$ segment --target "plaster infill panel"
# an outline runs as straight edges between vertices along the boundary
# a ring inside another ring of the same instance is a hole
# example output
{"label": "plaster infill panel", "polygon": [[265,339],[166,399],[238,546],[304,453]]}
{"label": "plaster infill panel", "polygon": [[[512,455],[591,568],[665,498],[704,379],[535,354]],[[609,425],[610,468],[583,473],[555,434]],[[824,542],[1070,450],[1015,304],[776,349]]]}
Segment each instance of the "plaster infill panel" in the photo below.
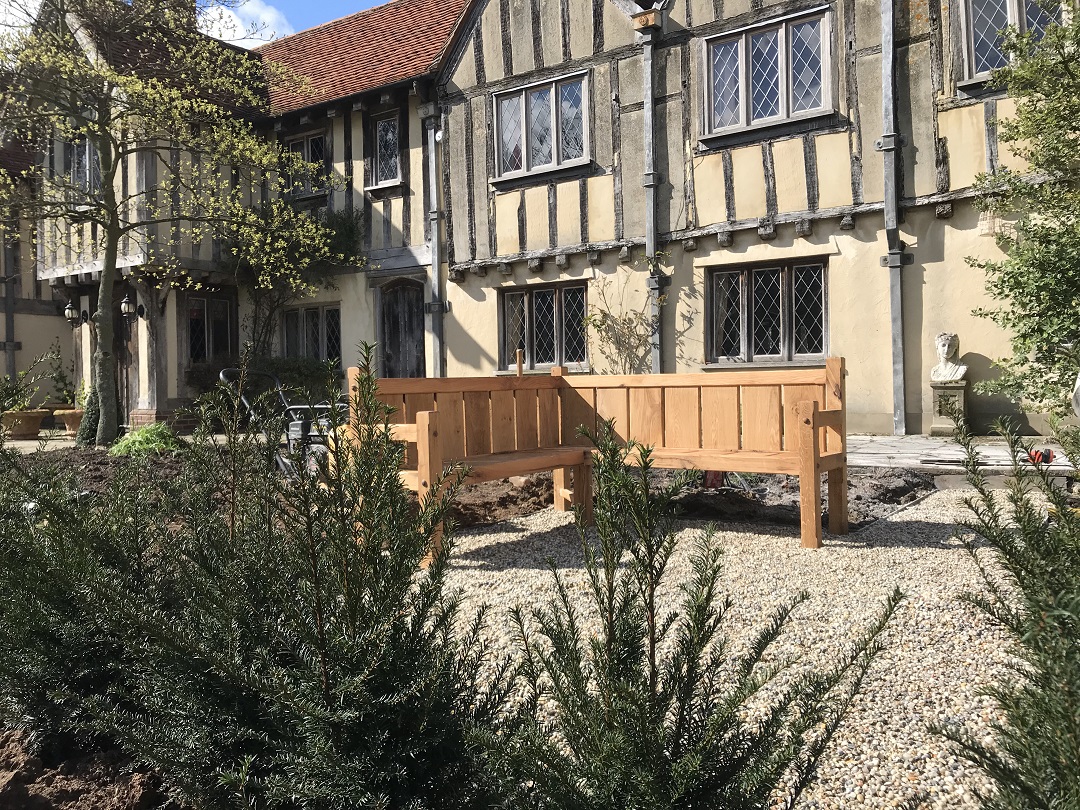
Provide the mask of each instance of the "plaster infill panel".
{"label": "plaster infill panel", "polygon": [[724,196],[724,173],[722,156],[718,152],[700,157],[695,163],[694,173],[696,206],[700,226],[705,227],[727,221],[728,217]]}
{"label": "plaster infill panel", "polygon": [[501,29],[500,8],[499,0],[488,0],[481,17],[481,31],[483,50],[485,74],[487,81],[494,81],[504,78],[503,53],[503,33]]}
{"label": "plaster infill panel", "polygon": [[466,154],[464,132],[464,105],[458,105],[450,108],[447,122],[445,143],[449,153],[449,161],[452,168],[450,179],[450,188],[443,191],[453,200],[452,214],[454,261],[465,261],[473,258],[470,252],[468,235],[470,224],[467,202],[468,192],[463,169],[467,158]]}
{"label": "plaster infill panel", "polygon": [[614,240],[615,236],[614,205],[614,194],[613,179],[611,175],[603,175],[589,178],[587,182],[589,238],[591,242],[605,242]]}
{"label": "plaster infill panel", "polygon": [[981,103],[975,105],[943,111],[939,115],[939,135],[945,139],[949,163],[950,189],[954,190],[967,188],[973,185],[976,175],[986,171],[985,109]]}
{"label": "plaster infill panel", "polygon": [[767,205],[763,159],[760,145],[731,150],[731,157],[734,185],[735,214],[738,219],[764,217],[767,213]]}
{"label": "plaster infill panel", "polygon": [[804,148],[802,138],[789,139],[773,143],[773,160],[774,164],[778,212],[800,212],[808,209]]}
{"label": "plaster infill panel", "polygon": [[522,197],[521,193],[517,191],[495,194],[495,209],[496,251],[498,256],[516,255],[519,251],[518,215]]}
{"label": "plaster infill panel", "polygon": [[515,36],[504,41],[503,47],[511,47],[512,61],[515,75],[525,73],[534,69],[533,37],[534,33],[532,27],[530,0],[508,0],[510,15],[510,30]]}
{"label": "plaster infill panel", "polygon": [[451,92],[459,92],[473,87],[477,84],[476,75],[476,64],[474,54],[474,37],[470,37],[461,50],[461,56],[447,83],[447,89]]}
{"label": "plaster infill panel", "polygon": [[[881,137],[882,129],[881,66],[881,54],[872,54],[857,58],[857,70],[861,127],[862,181],[862,202],[869,203],[884,201],[884,178],[883,155],[874,149],[875,141]],[[880,17],[876,18],[880,24]]]}
{"label": "plaster infill panel", "polygon": [[[1024,159],[1016,154],[1016,151],[1025,148],[1028,144],[1024,142],[1005,143],[1001,141],[999,136],[998,159],[1000,165],[1011,170],[1023,173],[1030,170],[1030,164]],[[997,112],[998,130],[1000,134],[1000,123],[1016,117],[1016,100],[1011,98],[1004,98],[997,101]]]}
{"label": "plaster infill panel", "polygon": [[566,0],[569,4],[570,34],[570,50],[572,59],[579,59],[593,54],[593,0]]}
{"label": "plaster infill panel", "polygon": [[581,243],[581,208],[580,182],[576,181],[569,181],[556,184],[557,237],[559,246],[574,246]]}
{"label": "plaster infill panel", "polygon": [[541,250],[549,248],[549,210],[548,185],[530,187],[524,191],[524,200],[526,224],[526,250]]}
{"label": "plaster infill panel", "polygon": [[545,65],[556,65],[562,61],[562,35],[561,4],[560,0],[539,0],[539,8],[541,22],[542,54]]}
{"label": "plaster infill panel", "polygon": [[818,209],[825,209],[849,206],[852,204],[851,159],[849,136],[848,132],[843,132],[817,136],[815,140],[816,158],[818,170]]}

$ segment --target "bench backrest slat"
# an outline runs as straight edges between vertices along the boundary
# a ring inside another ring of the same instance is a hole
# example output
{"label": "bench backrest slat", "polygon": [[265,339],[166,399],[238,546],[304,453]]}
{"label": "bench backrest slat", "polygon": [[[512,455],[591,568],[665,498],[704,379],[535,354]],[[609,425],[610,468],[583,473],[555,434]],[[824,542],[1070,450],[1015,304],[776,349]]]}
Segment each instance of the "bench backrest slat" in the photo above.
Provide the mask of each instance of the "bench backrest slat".
{"label": "bench backrest slat", "polygon": [[539,445],[538,420],[538,391],[531,389],[522,389],[514,392],[516,446],[517,450],[527,450],[536,449]]}
{"label": "bench backrest slat", "polygon": [[465,442],[465,451],[468,456],[483,455],[490,453],[492,444],[490,413],[490,393],[486,391],[464,391],[464,410],[463,414]]}
{"label": "bench backrest slat", "polygon": [[515,392],[510,390],[496,390],[491,392],[490,399],[491,429],[491,453],[497,453],[510,452],[516,450],[515,401]]}
{"label": "bench backrest slat", "polygon": [[663,443],[664,426],[663,389],[658,387],[644,387],[628,389],[629,412],[628,423],[631,438],[643,444],[660,447]]}
{"label": "bench backrest slat", "polygon": [[466,440],[464,418],[464,397],[462,392],[440,392],[435,395],[435,406],[440,416],[438,431],[442,450],[442,459],[457,460],[465,457],[466,449]]}

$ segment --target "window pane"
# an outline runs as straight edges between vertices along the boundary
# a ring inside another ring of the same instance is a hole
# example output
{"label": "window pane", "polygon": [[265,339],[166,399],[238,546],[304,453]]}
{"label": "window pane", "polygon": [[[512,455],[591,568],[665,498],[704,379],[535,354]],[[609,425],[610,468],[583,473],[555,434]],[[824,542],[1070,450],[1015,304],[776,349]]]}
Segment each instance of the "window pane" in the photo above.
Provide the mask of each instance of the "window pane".
{"label": "window pane", "polygon": [[822,267],[818,265],[794,267],[792,285],[794,341],[794,354],[822,354],[824,350],[824,304]]}
{"label": "window pane", "polygon": [[742,324],[740,301],[741,274],[737,272],[716,273],[713,295],[713,316],[715,352],[718,358],[739,358],[742,354],[741,344]]}
{"label": "window pane", "polygon": [[71,185],[80,190],[84,191],[88,189],[87,140],[81,139],[72,145],[72,156]]}
{"label": "window pane", "polygon": [[717,129],[738,124],[741,118],[741,100],[739,54],[739,40],[715,43],[711,48],[713,128]]}
{"label": "window pane", "polygon": [[394,119],[385,119],[377,122],[377,134],[376,183],[392,182],[399,179],[399,152],[398,121]]}
{"label": "window pane", "polygon": [[755,121],[780,115],[779,54],[779,30],[773,30],[754,34],[750,36],[751,58],[751,118]]}
{"label": "window pane", "polygon": [[528,164],[529,168],[550,164],[552,160],[552,121],[551,92],[550,88],[543,88],[527,92],[528,132],[529,156]]}
{"label": "window pane", "polygon": [[341,369],[341,331],[340,308],[328,308],[324,311],[325,327],[326,359],[334,361],[338,368]]}
{"label": "window pane", "polygon": [[557,363],[556,345],[555,290],[537,290],[533,295],[534,345],[534,365],[543,364],[553,364]]}
{"label": "window pane", "polygon": [[291,310],[284,313],[284,326],[283,330],[284,346],[284,355],[287,357],[297,357],[301,356],[300,340],[300,314],[298,310]]}
{"label": "window pane", "polygon": [[1007,27],[1009,21],[1006,0],[971,0],[974,67],[976,73],[987,72],[1004,66],[1007,62],[1006,55],[1002,52],[999,32]]}
{"label": "window pane", "polygon": [[209,356],[216,359],[230,355],[230,315],[231,309],[229,301],[217,299],[210,301],[210,347]]}
{"label": "window pane", "polygon": [[527,344],[527,331],[526,296],[524,292],[506,294],[504,298],[504,313],[506,358],[507,366],[512,368],[516,363],[516,351],[520,349],[526,353],[526,363],[528,359]]}
{"label": "window pane", "polygon": [[585,287],[573,287],[563,290],[563,363],[585,363],[587,356],[587,345],[585,323],[586,312]]}
{"label": "window pane", "polygon": [[753,318],[753,337],[754,343],[753,352],[754,356],[779,356],[781,352],[781,271],[778,269],[754,270],[752,276]]}
{"label": "window pane", "polygon": [[498,105],[498,117],[500,156],[500,173],[518,171],[522,169],[522,143],[521,98],[517,95],[499,98]]}
{"label": "window pane", "polygon": [[305,342],[304,355],[311,358],[318,359],[322,359],[321,351],[320,332],[320,312],[316,309],[308,309],[304,311],[304,328],[305,332],[304,337]]}
{"label": "window pane", "polygon": [[189,359],[191,363],[205,362],[207,358],[207,303],[205,299],[192,298],[189,303],[188,327],[189,331]]}
{"label": "window pane", "polygon": [[576,80],[563,83],[559,86],[560,122],[560,160],[565,161],[584,158],[583,80]]}
{"label": "window pane", "polygon": [[796,112],[818,109],[823,106],[823,83],[822,79],[821,36],[822,19],[818,19],[797,23],[790,27],[790,41],[791,111]]}
{"label": "window pane", "polygon": [[1026,0],[1025,6],[1026,30],[1031,33],[1036,40],[1041,40],[1050,24],[1060,24],[1061,10],[1060,4],[1051,0],[1044,0],[1040,3],[1036,0]]}

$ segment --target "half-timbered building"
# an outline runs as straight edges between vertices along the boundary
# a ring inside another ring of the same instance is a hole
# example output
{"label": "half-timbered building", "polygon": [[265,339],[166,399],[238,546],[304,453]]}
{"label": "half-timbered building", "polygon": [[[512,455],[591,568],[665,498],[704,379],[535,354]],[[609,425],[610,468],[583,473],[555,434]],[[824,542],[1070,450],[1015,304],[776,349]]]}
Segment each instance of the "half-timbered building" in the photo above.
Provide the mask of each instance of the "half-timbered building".
{"label": "half-timbered building", "polygon": [[[991,375],[991,359],[1008,353],[1007,337],[971,310],[986,302],[982,273],[964,260],[998,255],[992,229],[971,204],[975,175],[1017,162],[996,140],[996,122],[1011,111],[1013,102],[985,86],[990,70],[1003,63],[996,32],[1010,22],[1039,31],[1051,17],[1033,0],[911,0],[659,0],[475,0],[441,77],[444,201],[449,311],[444,322],[448,372],[453,375],[512,372],[520,349],[530,372],[558,365],[604,372],[616,356],[624,370],[687,372],[756,364],[814,364],[831,354],[847,357],[850,430],[874,432],[927,432],[931,419],[930,368],[935,365],[934,335],[945,330],[958,333],[971,380]],[[968,408],[981,423],[1010,407],[999,399],[971,394]],[[658,310],[660,326],[650,338],[640,336]]]}

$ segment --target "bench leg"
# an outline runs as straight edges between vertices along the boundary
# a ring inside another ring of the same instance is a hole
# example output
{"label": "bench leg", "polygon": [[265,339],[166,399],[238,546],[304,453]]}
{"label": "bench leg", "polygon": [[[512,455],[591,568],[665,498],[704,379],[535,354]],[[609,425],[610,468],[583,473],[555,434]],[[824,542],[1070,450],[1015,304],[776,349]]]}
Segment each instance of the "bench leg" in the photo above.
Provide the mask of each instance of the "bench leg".
{"label": "bench leg", "polygon": [[846,466],[828,471],[828,493],[829,530],[831,534],[842,535],[847,534],[849,529],[848,520],[848,479]]}
{"label": "bench leg", "polygon": [[800,474],[799,486],[800,490],[801,546],[807,548],[820,548],[822,544],[821,483],[818,471],[814,470]]}
{"label": "bench leg", "polygon": [[593,519],[592,474],[592,467],[591,463],[574,466],[573,471],[574,477],[572,499],[574,506],[581,508],[581,519],[585,525],[592,525]]}
{"label": "bench leg", "polygon": [[553,472],[554,500],[554,506],[557,511],[570,511],[572,504],[571,500],[572,492],[569,481],[569,473],[571,468],[556,468]]}

